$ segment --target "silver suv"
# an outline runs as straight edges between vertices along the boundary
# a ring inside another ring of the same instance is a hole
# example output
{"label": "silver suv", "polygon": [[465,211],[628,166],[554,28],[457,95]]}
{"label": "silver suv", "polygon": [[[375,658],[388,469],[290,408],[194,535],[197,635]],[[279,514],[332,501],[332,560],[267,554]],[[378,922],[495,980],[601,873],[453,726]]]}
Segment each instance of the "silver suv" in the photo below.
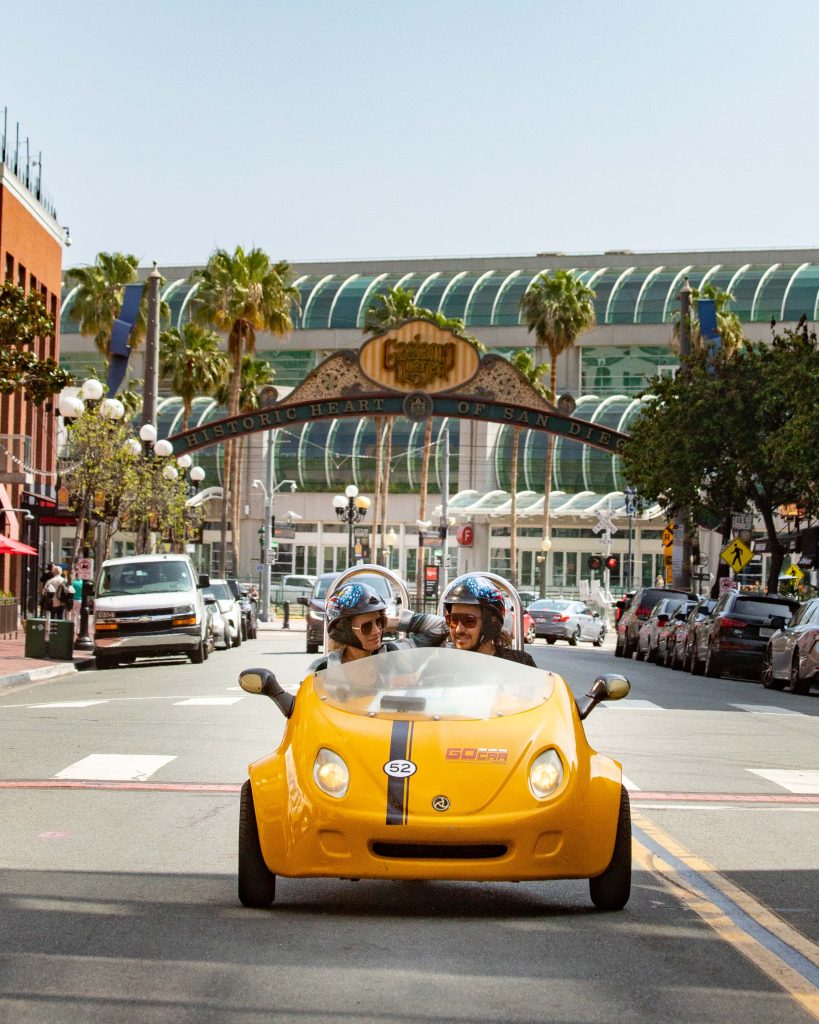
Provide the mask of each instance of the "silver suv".
{"label": "silver suv", "polygon": [[105,560],[101,567],[94,593],[94,650],[97,668],[105,669],[132,662],[138,657],[162,657],[173,654],[186,654],[194,664],[202,663],[209,654],[208,621],[202,591],[209,582],[208,575],[197,575],[187,555],[173,554],[151,554]]}

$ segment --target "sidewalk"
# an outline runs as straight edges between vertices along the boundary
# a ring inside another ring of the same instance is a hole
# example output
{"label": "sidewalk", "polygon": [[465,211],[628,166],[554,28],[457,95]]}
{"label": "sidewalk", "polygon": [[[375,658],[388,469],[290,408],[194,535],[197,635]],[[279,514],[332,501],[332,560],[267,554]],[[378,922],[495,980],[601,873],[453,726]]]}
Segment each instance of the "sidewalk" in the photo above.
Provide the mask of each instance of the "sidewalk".
{"label": "sidewalk", "polygon": [[[0,638],[0,690],[25,683],[70,675],[84,669],[94,668],[93,652],[75,650],[72,661],[28,658],[24,655],[25,643],[24,631],[20,629],[14,637]],[[283,618],[278,616],[268,623],[258,622],[259,637],[271,632],[283,631]],[[305,618],[290,619],[289,632],[304,632],[306,628]]]}

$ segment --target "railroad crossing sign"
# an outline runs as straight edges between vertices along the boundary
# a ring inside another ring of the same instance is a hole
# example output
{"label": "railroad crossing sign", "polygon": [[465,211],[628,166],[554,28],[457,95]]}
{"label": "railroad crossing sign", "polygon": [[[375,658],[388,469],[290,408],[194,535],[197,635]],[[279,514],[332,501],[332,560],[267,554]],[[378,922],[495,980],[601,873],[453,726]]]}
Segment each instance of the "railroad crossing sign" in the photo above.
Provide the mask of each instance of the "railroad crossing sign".
{"label": "railroad crossing sign", "polygon": [[797,564],[791,564],[788,568],[784,570],[782,575],[797,581],[803,579],[804,574]]}
{"label": "railroad crossing sign", "polygon": [[720,554],[721,559],[725,561],[735,572],[739,572],[753,557],[753,553],[745,543],[739,538],[735,538]]}

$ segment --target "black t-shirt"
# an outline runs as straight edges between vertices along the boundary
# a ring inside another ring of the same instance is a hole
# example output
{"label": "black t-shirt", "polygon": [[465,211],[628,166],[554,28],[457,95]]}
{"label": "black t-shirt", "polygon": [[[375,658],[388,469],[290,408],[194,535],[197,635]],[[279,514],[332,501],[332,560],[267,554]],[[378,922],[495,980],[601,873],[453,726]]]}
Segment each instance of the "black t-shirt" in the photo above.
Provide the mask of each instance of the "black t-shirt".
{"label": "black t-shirt", "polygon": [[499,658],[532,667],[537,667],[536,663],[532,657],[528,652],[515,650],[511,648],[497,648],[494,655]]}

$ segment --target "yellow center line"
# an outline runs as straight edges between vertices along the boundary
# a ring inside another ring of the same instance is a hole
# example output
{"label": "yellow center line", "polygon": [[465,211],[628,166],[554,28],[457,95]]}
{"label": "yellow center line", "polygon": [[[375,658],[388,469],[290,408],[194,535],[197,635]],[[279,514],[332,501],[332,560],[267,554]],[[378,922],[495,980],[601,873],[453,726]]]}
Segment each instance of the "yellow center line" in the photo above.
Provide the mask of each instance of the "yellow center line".
{"label": "yellow center line", "polygon": [[[633,844],[635,859],[642,868],[660,878],[688,908],[692,910],[723,939],[739,951],[785,991],[815,1018],[819,1021],[819,989],[797,970],[747,931],[712,900],[695,888],[691,880],[685,877],[668,861],[635,838]],[[674,858],[699,875],[760,926],[814,965],[819,967],[819,947],[718,872],[709,862],[687,850],[642,815],[634,813],[633,822],[651,840]]]}

